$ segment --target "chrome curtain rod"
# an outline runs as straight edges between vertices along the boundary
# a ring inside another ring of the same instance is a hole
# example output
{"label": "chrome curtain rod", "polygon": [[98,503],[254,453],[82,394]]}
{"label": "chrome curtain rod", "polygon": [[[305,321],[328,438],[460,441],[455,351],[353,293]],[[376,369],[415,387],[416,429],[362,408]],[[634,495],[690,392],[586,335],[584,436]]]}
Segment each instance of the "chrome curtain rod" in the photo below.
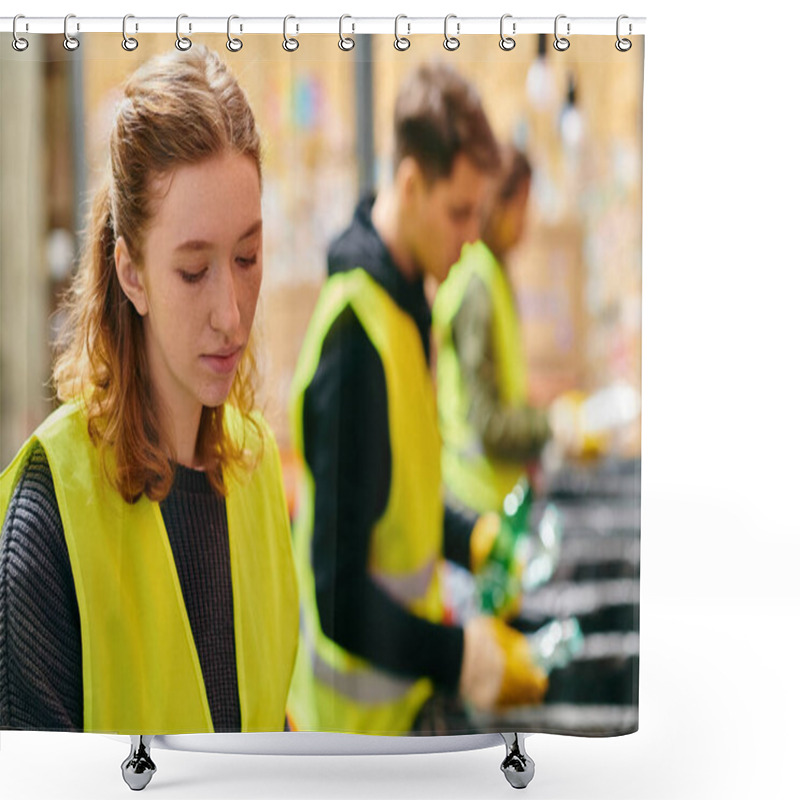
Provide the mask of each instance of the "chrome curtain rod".
{"label": "chrome curtain rod", "polygon": [[[402,15],[395,17],[357,17],[345,15],[341,17],[236,17],[230,29],[237,34],[283,34],[286,30],[293,35],[321,33],[372,34],[399,34],[406,36],[417,34],[444,34],[445,17],[414,17]],[[559,14],[558,28],[560,35],[616,35],[618,18],[571,17]],[[69,15],[67,27],[71,36],[87,33],[123,33],[123,17],[88,17]],[[496,34],[500,32],[501,17],[461,17],[450,15],[447,23],[449,35]],[[519,17],[504,15],[503,31],[510,36],[530,34],[554,34],[554,17]],[[65,30],[65,17],[22,16],[18,18],[16,28],[17,34],[63,34]],[[129,14],[126,25],[128,35],[152,33],[176,33],[176,17],[138,17]],[[185,33],[227,33],[229,17],[201,17],[182,15],[181,30]],[[644,34],[646,18],[642,17],[626,17],[621,31],[624,36]],[[0,32],[12,33],[14,16],[0,17]]]}

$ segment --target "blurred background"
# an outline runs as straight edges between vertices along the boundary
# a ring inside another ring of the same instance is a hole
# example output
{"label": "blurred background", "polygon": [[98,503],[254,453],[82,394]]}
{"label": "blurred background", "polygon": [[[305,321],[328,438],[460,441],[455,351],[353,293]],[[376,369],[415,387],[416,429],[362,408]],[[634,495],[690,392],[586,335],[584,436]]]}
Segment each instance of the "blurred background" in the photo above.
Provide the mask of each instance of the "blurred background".
{"label": "blurred background", "polygon": [[[475,83],[499,141],[512,141],[526,151],[535,169],[526,235],[509,260],[527,355],[530,399],[544,406],[571,389],[596,398],[611,386],[641,389],[642,86],[643,46],[617,53],[611,37],[573,37],[569,51],[556,53],[550,36],[520,36],[513,52],[500,51],[496,36],[466,36],[457,52],[444,53],[440,36],[416,36],[408,52],[396,52],[391,36],[358,36],[354,52],[340,52],[337,36],[303,35],[298,52],[285,54],[278,36],[248,37],[243,53],[229,54],[218,36],[193,36],[222,54],[247,92],[263,136],[264,277],[261,320],[267,345],[264,364],[266,412],[281,448],[288,499],[293,506],[295,460],[290,448],[286,409],[290,382],[307,324],[326,274],[326,246],[348,223],[359,195],[374,190],[390,174],[392,107],[403,75],[425,59],[447,60]],[[85,36],[77,53],[64,53],[61,36],[34,37],[27,53],[0,58],[0,107],[16,109],[0,118],[0,458],[4,465],[54,405],[49,380],[53,347],[62,324],[58,301],[73,275],[90,198],[105,169],[108,133],[124,79],[144,60],[174,47],[173,35],[142,37],[135,53],[123,52],[118,34]],[[489,718],[446,707],[438,720],[442,730],[509,729],[514,725],[591,733],[632,730],[637,726],[640,490],[640,417],[637,411],[587,455],[558,467],[531,513],[538,520],[548,501],[557,506],[563,526],[559,556],[550,579],[526,597],[515,626],[532,635],[554,619],[578,619],[585,637],[581,653],[568,664],[554,668],[546,706]],[[453,614],[458,617],[458,580],[455,576]],[[13,52],[4,36],[1,52]]]}

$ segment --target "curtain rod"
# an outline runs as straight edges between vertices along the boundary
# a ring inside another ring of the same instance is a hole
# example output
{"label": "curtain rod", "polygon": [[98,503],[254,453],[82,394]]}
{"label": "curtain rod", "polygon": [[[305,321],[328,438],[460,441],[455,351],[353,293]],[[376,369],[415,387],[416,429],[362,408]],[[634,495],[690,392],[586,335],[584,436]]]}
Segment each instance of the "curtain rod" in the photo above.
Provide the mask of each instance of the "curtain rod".
{"label": "curtain rod", "polygon": [[[235,17],[230,30],[237,34],[315,34],[322,33],[365,34],[399,34],[403,36],[418,34],[445,34],[445,17],[357,17],[346,15],[341,19],[337,17]],[[615,35],[617,31],[617,18],[558,16],[558,36],[589,35]],[[500,17],[460,17],[450,14],[447,24],[447,36],[494,33],[500,35],[501,25]],[[70,36],[78,36],[83,33],[122,33],[123,17],[84,17],[71,14],[66,22]],[[505,36],[531,34],[554,34],[556,17],[518,17],[505,14],[502,26]],[[144,17],[128,16],[125,30],[129,36],[139,33],[176,33],[176,17]],[[65,33],[65,17],[19,16],[16,29],[19,36],[26,33],[47,34]],[[201,33],[227,33],[229,17],[204,17],[181,15],[180,28],[182,35]],[[622,17],[620,35],[644,35],[646,18],[642,17]],[[0,17],[0,32],[12,33],[14,17]]]}

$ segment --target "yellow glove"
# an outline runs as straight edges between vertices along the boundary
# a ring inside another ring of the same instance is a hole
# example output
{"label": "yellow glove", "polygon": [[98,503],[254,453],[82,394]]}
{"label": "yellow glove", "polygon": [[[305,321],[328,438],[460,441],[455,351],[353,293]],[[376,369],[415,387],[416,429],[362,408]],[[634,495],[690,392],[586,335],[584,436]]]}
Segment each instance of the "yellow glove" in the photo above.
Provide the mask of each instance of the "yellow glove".
{"label": "yellow glove", "polygon": [[498,707],[541,703],[547,691],[549,682],[546,674],[532,659],[529,644],[525,636],[495,618],[495,635],[505,657],[505,666],[502,682],[496,703]]}
{"label": "yellow glove", "polygon": [[532,661],[526,638],[494,617],[482,615],[471,619],[464,631],[464,650],[460,683],[460,694],[479,710],[488,711],[508,706],[540,703],[548,689],[548,676]]}

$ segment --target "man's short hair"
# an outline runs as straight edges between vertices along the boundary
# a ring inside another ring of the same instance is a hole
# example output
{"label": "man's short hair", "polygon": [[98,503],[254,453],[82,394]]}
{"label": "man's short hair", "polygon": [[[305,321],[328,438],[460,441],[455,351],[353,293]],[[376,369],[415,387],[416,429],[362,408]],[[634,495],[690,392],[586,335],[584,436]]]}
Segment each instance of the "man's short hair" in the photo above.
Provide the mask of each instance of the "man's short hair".
{"label": "man's short hair", "polygon": [[428,183],[450,176],[456,156],[463,154],[481,171],[491,172],[498,168],[500,162],[498,146],[475,87],[451,67],[437,63],[423,65],[414,70],[402,84],[395,103],[394,124],[394,169],[406,157],[414,157]]}

